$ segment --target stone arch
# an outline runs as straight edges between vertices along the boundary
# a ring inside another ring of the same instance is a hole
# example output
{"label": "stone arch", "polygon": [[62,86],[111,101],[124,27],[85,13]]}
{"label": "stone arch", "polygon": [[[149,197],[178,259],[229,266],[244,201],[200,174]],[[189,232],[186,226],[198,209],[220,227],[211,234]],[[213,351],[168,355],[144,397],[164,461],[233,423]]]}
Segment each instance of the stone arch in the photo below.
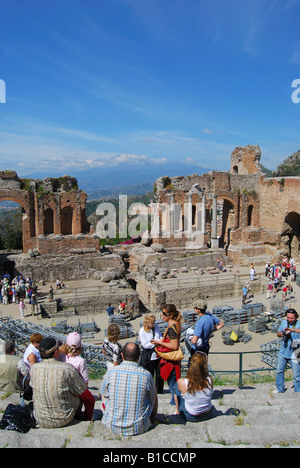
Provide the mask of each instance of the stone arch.
{"label": "stone arch", "polygon": [[282,237],[282,243],[286,245],[288,249],[290,256],[295,257],[299,256],[300,244],[300,214],[296,212],[289,212],[285,218],[281,235]]}
{"label": "stone arch", "polygon": [[28,214],[29,214],[29,203],[22,197],[17,196],[15,191],[11,192],[12,193],[7,193],[7,191],[5,191],[5,195],[0,193],[0,202],[3,201],[12,201],[16,203],[22,207],[23,211],[24,212]]}
{"label": "stone arch", "polygon": [[73,211],[72,207],[68,206],[66,206],[62,209],[61,214],[61,234],[64,235],[71,235],[73,232]]}
{"label": "stone arch", "polygon": [[16,190],[4,190],[0,192],[0,201],[12,201],[21,206],[22,210],[22,236],[23,250],[28,250],[30,243],[31,238],[35,237],[35,211],[30,202],[29,194]]}
{"label": "stone arch", "polygon": [[218,201],[223,200],[223,209],[221,217],[221,222],[219,228],[219,235],[220,233],[219,244],[222,248],[225,244],[230,245],[230,234],[232,230],[236,228],[237,224],[237,212],[234,201],[230,197],[226,196],[218,195]]}
{"label": "stone arch", "polygon": [[44,233],[45,235],[49,235],[54,233],[54,213],[52,209],[53,208],[47,208],[44,212]]}
{"label": "stone arch", "polygon": [[247,214],[247,226],[251,226],[253,223],[253,215],[254,207],[253,205],[249,205],[248,207]]}

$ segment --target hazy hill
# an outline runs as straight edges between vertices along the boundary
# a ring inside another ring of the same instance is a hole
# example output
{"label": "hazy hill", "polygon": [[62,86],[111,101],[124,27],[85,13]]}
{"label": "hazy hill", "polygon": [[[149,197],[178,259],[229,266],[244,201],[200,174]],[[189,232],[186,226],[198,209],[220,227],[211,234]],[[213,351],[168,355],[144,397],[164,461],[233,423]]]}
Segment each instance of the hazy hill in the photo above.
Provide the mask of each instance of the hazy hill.
{"label": "hazy hill", "polygon": [[284,160],[277,168],[277,169],[273,175],[274,176],[278,177],[282,176],[300,176],[300,150],[299,150]]}

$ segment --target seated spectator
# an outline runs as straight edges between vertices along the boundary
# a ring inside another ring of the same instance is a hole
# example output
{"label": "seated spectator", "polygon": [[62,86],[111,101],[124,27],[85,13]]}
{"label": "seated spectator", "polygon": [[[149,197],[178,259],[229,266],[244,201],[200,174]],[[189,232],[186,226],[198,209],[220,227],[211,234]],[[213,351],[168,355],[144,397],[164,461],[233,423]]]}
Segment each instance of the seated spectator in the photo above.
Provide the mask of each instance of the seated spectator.
{"label": "seated spectator", "polygon": [[194,422],[202,421],[210,418],[212,405],[211,403],[213,391],[213,379],[208,375],[207,354],[198,351],[192,356],[188,370],[186,379],[180,378],[177,382],[177,387],[176,392],[178,400],[180,413],[184,416],[187,421]]}
{"label": "seated spectator", "polygon": [[33,364],[37,363],[41,361],[41,356],[39,351],[39,347],[42,340],[43,340],[43,336],[41,334],[37,333],[30,336],[30,343],[29,345],[26,349],[23,356],[23,361],[27,364],[29,368],[31,368]]}
{"label": "seated spectator", "polygon": [[123,358],[122,357],[122,345],[118,342],[120,338],[120,328],[118,324],[113,322],[108,327],[107,332],[107,336],[104,341],[103,346],[103,354],[105,354],[107,361],[106,360],[107,369],[109,370],[118,365],[122,362]]}
{"label": "seated spectator", "polygon": [[72,365],[58,361],[59,353],[59,343],[54,338],[48,337],[43,339],[40,345],[40,350],[42,362],[33,365],[30,372],[31,376],[30,382],[33,390],[33,397],[34,415],[39,425],[43,428],[53,428],[64,427],[74,419],[80,407],[82,400],[89,407],[89,403],[86,393],[88,392],[86,383]]}
{"label": "seated spectator", "polygon": [[140,350],[138,345],[134,343],[127,343],[122,351],[124,361],[118,366],[108,372],[104,377],[101,394],[102,394],[102,401],[105,402],[105,408],[104,415],[102,420],[105,426],[115,433],[125,436],[130,436],[145,433],[155,421],[157,413],[158,402],[157,395],[153,378],[150,373],[143,368],[138,364],[140,356]]}
{"label": "seated spectator", "polygon": [[6,393],[12,393],[21,391],[22,387],[22,383],[23,377],[21,373],[18,369],[18,363],[20,360],[20,358],[16,356],[15,344],[11,341],[6,341],[8,342],[3,343],[3,349],[1,349],[0,360],[0,391]]}
{"label": "seated spectator", "polygon": [[85,359],[80,356],[81,352],[81,336],[77,332],[73,332],[67,336],[66,347],[66,362],[74,366],[85,381],[88,385],[89,378],[89,374],[87,366]]}

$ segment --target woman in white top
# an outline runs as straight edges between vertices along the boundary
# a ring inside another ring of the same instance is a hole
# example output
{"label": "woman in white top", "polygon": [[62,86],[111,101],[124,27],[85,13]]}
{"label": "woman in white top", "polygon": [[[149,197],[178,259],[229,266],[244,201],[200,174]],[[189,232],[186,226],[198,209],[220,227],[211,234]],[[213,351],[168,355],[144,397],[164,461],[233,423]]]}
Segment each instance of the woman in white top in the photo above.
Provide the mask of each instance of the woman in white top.
{"label": "woman in white top", "polygon": [[192,422],[199,422],[210,418],[212,406],[213,382],[212,378],[208,373],[207,356],[205,353],[198,351],[192,356],[186,379],[179,379],[177,382],[177,386],[176,393],[179,400],[179,410],[186,420]]}
{"label": "woman in white top", "polygon": [[23,357],[23,361],[31,368],[35,363],[39,363],[42,359],[40,354],[39,349],[40,344],[43,339],[42,335],[38,333],[31,335],[30,339],[30,343],[29,345],[25,351]]}
{"label": "woman in white top", "polygon": [[159,393],[163,393],[164,382],[160,375],[160,369],[159,365],[160,359],[155,350],[155,345],[150,341],[155,340],[160,340],[162,337],[159,327],[155,323],[155,315],[146,315],[144,319],[143,326],[139,332],[139,336],[142,347],[142,351],[141,356],[140,365],[150,372],[154,379],[156,384],[157,392]]}

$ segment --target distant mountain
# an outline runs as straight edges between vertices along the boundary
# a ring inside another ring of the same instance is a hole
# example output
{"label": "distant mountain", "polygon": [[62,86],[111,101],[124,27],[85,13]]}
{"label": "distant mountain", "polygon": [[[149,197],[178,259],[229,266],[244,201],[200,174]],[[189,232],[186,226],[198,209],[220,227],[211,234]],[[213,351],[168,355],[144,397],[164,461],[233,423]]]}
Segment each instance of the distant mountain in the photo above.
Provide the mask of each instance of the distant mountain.
{"label": "distant mountain", "polygon": [[278,166],[276,171],[272,175],[278,177],[289,176],[300,176],[300,150],[287,158]]}
{"label": "distant mountain", "polygon": [[[82,171],[69,171],[69,175],[77,178],[78,182],[79,188],[87,193],[89,199],[96,199],[114,197],[120,193],[131,195],[140,195],[152,191],[155,180],[158,178],[166,175],[170,177],[177,176],[186,176],[196,173],[200,175],[210,171],[211,169],[195,165],[190,165],[174,162],[170,162],[165,164],[125,164],[112,167],[95,168]],[[33,178],[42,179],[46,177],[58,177],[66,174],[58,174],[57,169],[55,172],[37,173],[25,176],[28,178]]]}

